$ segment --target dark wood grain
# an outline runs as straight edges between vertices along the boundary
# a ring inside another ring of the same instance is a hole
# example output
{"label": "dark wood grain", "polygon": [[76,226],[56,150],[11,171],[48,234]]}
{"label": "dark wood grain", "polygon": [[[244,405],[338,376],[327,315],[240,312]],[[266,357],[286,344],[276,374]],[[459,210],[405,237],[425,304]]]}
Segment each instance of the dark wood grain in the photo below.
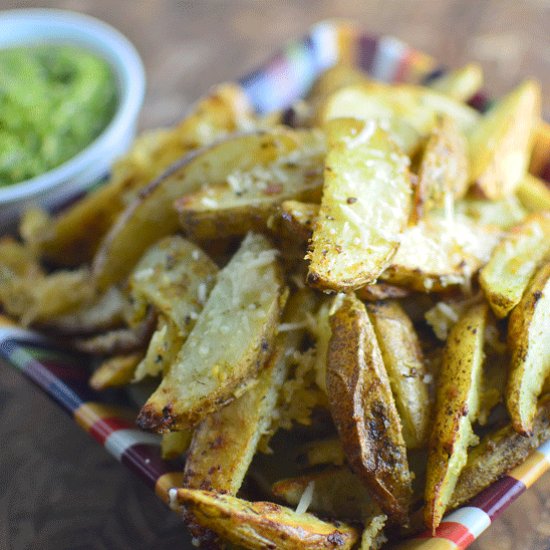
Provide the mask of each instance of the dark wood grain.
{"label": "dark wood grain", "polygon": [[[136,0],[35,0],[31,2],[0,0],[0,9],[23,7],[50,7],[70,9],[94,15],[116,26],[134,42],[144,59],[148,78],[148,91],[139,126],[146,128],[173,123],[205,88],[219,81],[235,78],[258,65],[285,41],[302,35],[313,22],[330,17],[347,17],[371,33],[394,35],[453,67],[474,59],[484,66],[488,91],[498,96],[524,77],[533,76],[543,84],[545,116],[550,117],[550,2],[546,0],[376,0],[226,0],[168,1]],[[179,522],[142,483],[115,461],[15,371],[0,364],[0,549],[156,549],[190,547]],[[525,494],[471,547],[475,550],[548,550],[550,546],[550,473]]]}

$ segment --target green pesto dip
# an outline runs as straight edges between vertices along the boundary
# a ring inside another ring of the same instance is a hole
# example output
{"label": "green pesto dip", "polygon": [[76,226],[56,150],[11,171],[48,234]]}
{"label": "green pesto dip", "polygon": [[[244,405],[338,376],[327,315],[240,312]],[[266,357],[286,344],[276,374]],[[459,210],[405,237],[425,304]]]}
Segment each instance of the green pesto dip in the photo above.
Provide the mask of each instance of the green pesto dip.
{"label": "green pesto dip", "polygon": [[117,104],[117,96],[114,76],[110,67],[105,61],[84,49],[72,46],[50,44],[37,46],[24,46],[5,49],[0,49],[0,186],[5,186],[40,175],[68,160],[81,151],[96,138],[112,119]]}

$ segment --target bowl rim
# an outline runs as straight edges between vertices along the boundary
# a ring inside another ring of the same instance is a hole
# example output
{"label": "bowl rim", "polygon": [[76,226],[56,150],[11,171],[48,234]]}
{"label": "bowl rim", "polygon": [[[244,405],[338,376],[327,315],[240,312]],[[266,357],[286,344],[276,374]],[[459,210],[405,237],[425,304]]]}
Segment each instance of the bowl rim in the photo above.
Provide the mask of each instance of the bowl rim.
{"label": "bowl rim", "polygon": [[[10,9],[0,12],[0,26],[17,24],[22,25],[31,23],[38,26],[43,33],[40,37],[48,42],[72,44],[89,49],[109,63],[117,83],[119,95],[117,108],[111,120],[100,134],[81,151],[57,167],[32,178],[0,187],[0,204],[9,204],[32,197],[63,184],[76,177],[95,163],[112,149],[122,134],[135,123],[141,108],[145,94],[145,70],[141,59],[135,47],[120,31],[100,20],[90,16],[72,11],[53,9]],[[0,49],[9,44],[31,44],[38,40],[31,35],[27,36],[22,35],[21,39],[9,40]],[[110,158],[105,167],[106,172],[112,163]],[[63,29],[68,35],[72,32],[74,36],[63,35]]]}

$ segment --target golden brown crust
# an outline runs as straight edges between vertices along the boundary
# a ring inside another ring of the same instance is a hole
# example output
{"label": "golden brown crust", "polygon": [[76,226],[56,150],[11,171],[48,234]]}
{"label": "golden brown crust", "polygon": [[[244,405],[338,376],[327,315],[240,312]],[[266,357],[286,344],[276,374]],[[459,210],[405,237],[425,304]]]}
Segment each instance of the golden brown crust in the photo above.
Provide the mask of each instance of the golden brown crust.
{"label": "golden brown crust", "polygon": [[378,343],[364,305],[353,294],[345,297],[330,319],[332,334],[327,355],[327,389],[331,413],[339,432],[346,456],[352,469],[371,491],[383,511],[388,514],[391,522],[406,523],[411,494],[411,482],[405,445],[401,431],[401,422],[393,398]]}
{"label": "golden brown crust", "polygon": [[531,435],[533,427],[533,421],[536,413],[537,399],[541,392],[544,381],[550,374],[550,340],[547,329],[550,325],[550,262],[546,262],[533,276],[520,302],[511,313],[508,326],[508,344],[511,354],[510,372],[506,392],[506,404],[515,430],[524,435]]}

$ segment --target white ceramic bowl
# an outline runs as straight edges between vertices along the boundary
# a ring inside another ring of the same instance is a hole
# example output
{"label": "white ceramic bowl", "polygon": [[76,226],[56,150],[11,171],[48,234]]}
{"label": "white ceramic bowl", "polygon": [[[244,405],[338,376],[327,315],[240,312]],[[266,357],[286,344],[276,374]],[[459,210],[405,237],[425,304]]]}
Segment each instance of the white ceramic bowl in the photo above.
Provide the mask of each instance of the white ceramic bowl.
{"label": "white ceramic bowl", "polygon": [[34,178],[0,188],[0,230],[9,227],[25,207],[35,204],[50,207],[77,194],[107,174],[114,159],[127,150],[135,135],[137,118],[142,105],[145,91],[145,73],[140,57],[131,43],[119,32],[105,23],[91,17],[66,11],[43,9],[26,9],[0,12],[0,48],[29,44],[59,43],[72,44],[92,51],[106,60],[114,71],[118,94],[118,106],[113,118],[101,134],[81,152],[58,167]]}

